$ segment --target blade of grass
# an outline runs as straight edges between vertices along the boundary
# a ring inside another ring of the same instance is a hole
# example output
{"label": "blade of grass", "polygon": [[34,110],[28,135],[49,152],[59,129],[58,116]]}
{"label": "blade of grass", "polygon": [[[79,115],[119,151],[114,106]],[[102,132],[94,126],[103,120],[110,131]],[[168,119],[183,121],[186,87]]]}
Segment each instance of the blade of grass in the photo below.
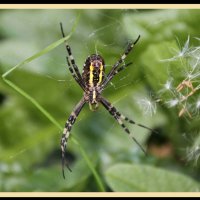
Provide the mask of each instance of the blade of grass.
{"label": "blade of grass", "polygon": [[[44,114],[61,132],[63,128],[50,113],[45,110],[36,100],[23,90],[11,81],[5,78],[11,73],[18,68],[47,53],[54,49],[65,41],[69,39],[74,31],[76,26],[79,19],[79,15],[75,22],[71,31],[67,36],[51,44],[39,52],[21,62],[13,67],[9,70],[5,72],[2,76],[3,81],[29,101],[43,114]],[[105,190],[103,183],[103,182],[92,164],[92,163],[87,155],[87,154],[80,144],[76,139],[72,137],[72,141],[77,145],[78,145],[82,155],[86,162],[89,168],[92,172],[95,178],[95,179],[100,191],[104,192]]]}
{"label": "blade of grass", "polygon": [[20,67],[23,65],[24,65],[41,56],[56,48],[58,46],[71,37],[71,34],[67,36],[66,37],[59,40],[48,46],[41,51],[26,59],[15,66],[6,72],[2,75],[2,78],[4,78],[10,74],[11,72]]}
{"label": "blade of grass", "polygon": [[16,91],[22,95],[24,97],[30,101],[34,106],[38,108],[38,110],[44,114],[57,128],[58,126],[58,129],[62,130],[62,126],[52,117],[52,115],[47,112],[37,101],[23,90],[16,85],[14,83],[7,79],[3,78],[4,81],[11,87]]}
{"label": "blade of grass", "polygon": [[92,162],[90,160],[85,151],[77,140],[73,137],[72,139],[74,143],[78,145],[83,157],[87,163],[88,166],[92,172],[95,178],[100,191],[103,192],[105,192],[105,188],[103,182],[97,172],[93,166]]}
{"label": "blade of grass", "polygon": [[10,69],[11,70],[6,71],[2,76],[2,78],[4,78],[10,74],[11,72],[20,67],[23,65],[24,65],[41,56],[49,52],[54,49],[65,41],[67,41],[72,35],[75,30],[76,27],[80,16],[79,14],[74,24],[70,33],[65,37],[51,44],[39,52],[28,58],[18,64]]}

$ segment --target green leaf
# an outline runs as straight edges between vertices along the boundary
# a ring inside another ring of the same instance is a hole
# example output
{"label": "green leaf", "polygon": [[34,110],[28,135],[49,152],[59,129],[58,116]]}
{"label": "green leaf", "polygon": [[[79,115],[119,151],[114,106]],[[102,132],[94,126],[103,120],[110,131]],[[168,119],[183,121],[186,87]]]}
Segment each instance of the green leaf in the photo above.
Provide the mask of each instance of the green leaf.
{"label": "green leaf", "polygon": [[108,184],[113,191],[124,192],[190,192],[199,191],[200,186],[197,182],[186,176],[179,173],[153,167],[144,165],[122,164],[116,164],[108,169],[106,172],[106,179]]}

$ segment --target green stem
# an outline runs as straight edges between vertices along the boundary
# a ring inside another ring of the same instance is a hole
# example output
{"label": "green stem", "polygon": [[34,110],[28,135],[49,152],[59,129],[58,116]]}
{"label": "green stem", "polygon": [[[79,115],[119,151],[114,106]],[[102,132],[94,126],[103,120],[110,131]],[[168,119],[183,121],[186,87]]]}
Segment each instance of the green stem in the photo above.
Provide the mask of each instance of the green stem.
{"label": "green stem", "polygon": [[26,98],[27,99],[45,115],[53,124],[61,130],[62,130],[62,126],[46,111],[38,102],[23,90],[16,85],[12,82],[7,79],[3,78],[4,81],[11,87],[16,91]]}
{"label": "green stem", "polygon": [[59,40],[48,46],[41,51],[26,59],[15,66],[6,72],[2,75],[2,78],[5,78],[7,76],[13,71],[23,65],[28,63],[37,58],[47,53],[55,48],[71,37],[71,34],[69,34],[69,35]]}
{"label": "green stem", "polygon": [[104,186],[103,182],[95,169],[92,164],[92,163],[88,157],[86,153],[78,141],[73,137],[72,139],[74,143],[78,145],[83,157],[87,163],[88,166],[91,170],[95,178],[100,191],[103,192],[105,192],[106,191]]}

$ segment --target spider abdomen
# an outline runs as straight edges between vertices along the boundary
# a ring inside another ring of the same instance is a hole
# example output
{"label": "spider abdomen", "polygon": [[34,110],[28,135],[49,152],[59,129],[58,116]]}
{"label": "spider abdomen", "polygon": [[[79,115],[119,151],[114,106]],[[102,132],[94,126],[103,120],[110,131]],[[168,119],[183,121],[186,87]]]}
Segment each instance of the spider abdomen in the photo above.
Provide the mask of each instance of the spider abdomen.
{"label": "spider abdomen", "polygon": [[103,58],[99,55],[95,54],[93,54],[87,58],[83,67],[82,78],[83,76],[83,81],[84,81],[87,88],[98,86],[101,84],[104,78],[105,66]]}

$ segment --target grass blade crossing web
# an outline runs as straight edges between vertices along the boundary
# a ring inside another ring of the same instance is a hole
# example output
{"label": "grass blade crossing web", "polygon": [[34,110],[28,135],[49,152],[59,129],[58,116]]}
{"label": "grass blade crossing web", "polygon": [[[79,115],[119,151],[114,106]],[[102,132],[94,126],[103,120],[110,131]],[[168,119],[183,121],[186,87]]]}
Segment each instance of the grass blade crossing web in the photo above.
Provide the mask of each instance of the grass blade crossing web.
{"label": "grass blade crossing web", "polygon": [[[63,130],[63,126],[61,126],[53,116],[46,110],[32,97],[22,89],[15,84],[11,81],[6,78],[7,76],[13,72],[18,68],[24,65],[29,63],[34,60],[43,55],[46,54],[54,49],[70,38],[76,27],[79,17],[79,15],[73,26],[72,30],[69,35],[51,44],[39,52],[21,62],[10,69],[3,74],[2,77],[3,81],[29,101],[44,115],[61,131]],[[92,163],[87,155],[87,154],[80,144],[77,139],[75,139],[72,135],[72,140],[79,148],[81,153],[87,164],[89,168],[93,174],[95,178],[97,184],[100,191],[105,191],[104,184]]]}

